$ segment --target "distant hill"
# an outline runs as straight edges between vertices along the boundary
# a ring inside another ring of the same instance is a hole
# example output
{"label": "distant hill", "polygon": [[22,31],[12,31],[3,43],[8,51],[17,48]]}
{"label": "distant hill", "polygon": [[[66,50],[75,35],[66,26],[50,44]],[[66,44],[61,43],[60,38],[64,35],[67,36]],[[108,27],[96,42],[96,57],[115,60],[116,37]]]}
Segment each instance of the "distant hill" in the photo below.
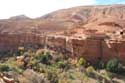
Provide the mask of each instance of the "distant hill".
{"label": "distant hill", "polygon": [[[16,16],[9,18],[11,19],[4,20],[0,20],[0,33],[4,33],[5,32],[9,34],[10,33],[16,33],[20,32],[24,33],[28,31],[29,32],[33,30],[31,29],[36,29],[36,33],[37,31],[40,35],[41,34],[46,31],[46,32],[55,33],[55,32],[69,30],[73,28],[77,28],[80,27],[88,30],[89,29],[96,30],[99,32],[113,32],[116,30],[120,30],[118,29],[123,28],[124,30],[125,24],[125,5],[107,5],[103,6],[99,5],[101,6],[84,6],[74,7],[72,8],[59,10],[48,14],[35,19],[30,19],[30,18],[25,16],[25,15]],[[112,24],[117,25],[119,25],[115,27],[114,28]]]}

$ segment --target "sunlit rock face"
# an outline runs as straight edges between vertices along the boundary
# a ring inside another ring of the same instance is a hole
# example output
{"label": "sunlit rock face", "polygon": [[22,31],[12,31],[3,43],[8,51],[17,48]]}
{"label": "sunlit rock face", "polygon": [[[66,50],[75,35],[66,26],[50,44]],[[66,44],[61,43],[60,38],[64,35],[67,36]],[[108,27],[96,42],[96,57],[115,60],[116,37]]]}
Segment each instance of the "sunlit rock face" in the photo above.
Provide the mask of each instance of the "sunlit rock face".
{"label": "sunlit rock face", "polygon": [[109,59],[117,57],[118,58],[122,61],[124,62],[125,56],[125,50],[124,52],[125,46],[125,5],[107,5],[103,6],[83,6],[66,9],[56,11],[35,19],[31,19],[23,15],[19,16],[15,16],[8,19],[0,20],[0,51],[15,51],[17,50],[19,46],[23,46],[27,48],[29,47],[38,48],[43,48],[46,46],[50,49],[56,50],[57,51],[65,53],[63,54],[70,53],[71,58],[72,57],[78,57],[82,56],[86,58],[88,60],[92,62],[96,62],[97,60],[101,58],[102,60],[106,61]]}

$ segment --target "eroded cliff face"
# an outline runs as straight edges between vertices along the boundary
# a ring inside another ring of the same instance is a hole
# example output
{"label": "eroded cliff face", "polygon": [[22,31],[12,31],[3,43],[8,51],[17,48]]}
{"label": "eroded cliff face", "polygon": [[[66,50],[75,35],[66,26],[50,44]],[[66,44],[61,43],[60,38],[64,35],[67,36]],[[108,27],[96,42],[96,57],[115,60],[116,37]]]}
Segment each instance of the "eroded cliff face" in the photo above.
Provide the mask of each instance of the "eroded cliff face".
{"label": "eroded cliff face", "polygon": [[125,50],[124,52],[125,46],[125,5],[109,5],[105,6],[88,6],[82,7],[84,6],[60,10],[35,19],[31,19],[27,17],[23,16],[19,16],[10,18],[11,19],[0,20],[0,51],[13,51],[17,50],[19,46],[23,46],[27,48],[29,47],[38,48],[43,48],[46,46],[50,49],[55,50],[59,52],[61,52],[65,54],[70,54],[71,57],[76,57],[83,56],[88,60],[92,62],[95,62],[100,58],[105,61],[106,61],[111,58],[118,57],[121,61],[125,62],[124,60],[125,58]]}
{"label": "eroded cliff face", "polygon": [[87,60],[92,63],[96,63],[99,59],[103,60],[105,62],[111,59],[112,58],[117,58],[123,62],[124,64],[125,60],[124,62],[125,56],[125,50],[124,52],[125,46],[125,41],[123,40],[120,41],[116,40],[98,39],[94,38],[96,39],[86,38],[88,39],[76,38],[68,37],[68,41],[66,36],[65,38],[61,36],[59,37],[49,37],[47,41],[46,39],[46,44],[48,47],[48,49],[54,50],[58,52],[64,53],[65,54],[70,55],[70,57],[74,58],[78,58],[82,56],[83,57]]}
{"label": "eroded cliff face", "polygon": [[0,37],[0,49],[1,53],[3,51],[11,51],[18,50],[18,47],[22,46],[27,47],[35,47],[41,43],[44,41],[42,41],[44,38],[34,34],[15,34],[17,35],[13,34],[9,34],[11,35],[5,34],[1,34]]}

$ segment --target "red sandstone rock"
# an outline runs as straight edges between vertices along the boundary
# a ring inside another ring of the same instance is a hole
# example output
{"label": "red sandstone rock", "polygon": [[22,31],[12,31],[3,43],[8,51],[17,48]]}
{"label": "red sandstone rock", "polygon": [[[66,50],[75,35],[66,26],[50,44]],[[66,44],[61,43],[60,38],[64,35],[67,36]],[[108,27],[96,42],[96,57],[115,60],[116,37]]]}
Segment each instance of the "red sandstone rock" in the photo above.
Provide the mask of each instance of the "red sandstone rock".
{"label": "red sandstone rock", "polygon": [[109,59],[116,57],[120,59],[120,60],[124,62],[125,56],[125,50],[124,52],[125,46],[125,33],[124,35],[125,29],[125,5],[107,5],[105,6],[88,6],[82,7],[84,6],[60,10],[35,19],[31,19],[24,16],[19,16],[4,20],[0,20],[0,51],[13,50],[11,51],[18,50],[16,49],[20,46],[24,46],[26,47],[30,46],[34,47],[41,46],[43,47],[45,44],[51,47],[56,48],[57,51],[62,51],[60,50],[65,49],[71,52],[73,56],[79,57],[80,56],[84,56],[87,60],[96,62],[99,57],[103,58],[101,59],[105,61]]}

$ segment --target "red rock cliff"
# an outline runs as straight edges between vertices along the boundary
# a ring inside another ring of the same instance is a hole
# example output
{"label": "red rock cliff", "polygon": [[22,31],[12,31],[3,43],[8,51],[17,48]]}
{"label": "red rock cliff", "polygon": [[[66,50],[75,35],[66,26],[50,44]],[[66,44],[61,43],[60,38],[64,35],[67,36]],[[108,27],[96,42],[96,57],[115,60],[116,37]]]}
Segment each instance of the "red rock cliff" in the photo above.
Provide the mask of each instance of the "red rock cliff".
{"label": "red rock cliff", "polygon": [[91,61],[95,61],[100,57],[105,61],[111,58],[117,57],[122,61],[124,62],[125,56],[125,50],[124,52],[125,46],[125,5],[107,5],[103,6],[83,6],[66,9],[60,10],[35,19],[31,19],[27,17],[23,16],[16,16],[9,19],[0,20],[0,51],[15,50],[20,46],[24,46],[26,47],[30,46],[35,47],[39,46],[43,47],[45,44],[49,47],[58,51],[66,53],[65,52],[67,51],[71,53],[71,56],[75,57],[84,56],[87,60]]}

